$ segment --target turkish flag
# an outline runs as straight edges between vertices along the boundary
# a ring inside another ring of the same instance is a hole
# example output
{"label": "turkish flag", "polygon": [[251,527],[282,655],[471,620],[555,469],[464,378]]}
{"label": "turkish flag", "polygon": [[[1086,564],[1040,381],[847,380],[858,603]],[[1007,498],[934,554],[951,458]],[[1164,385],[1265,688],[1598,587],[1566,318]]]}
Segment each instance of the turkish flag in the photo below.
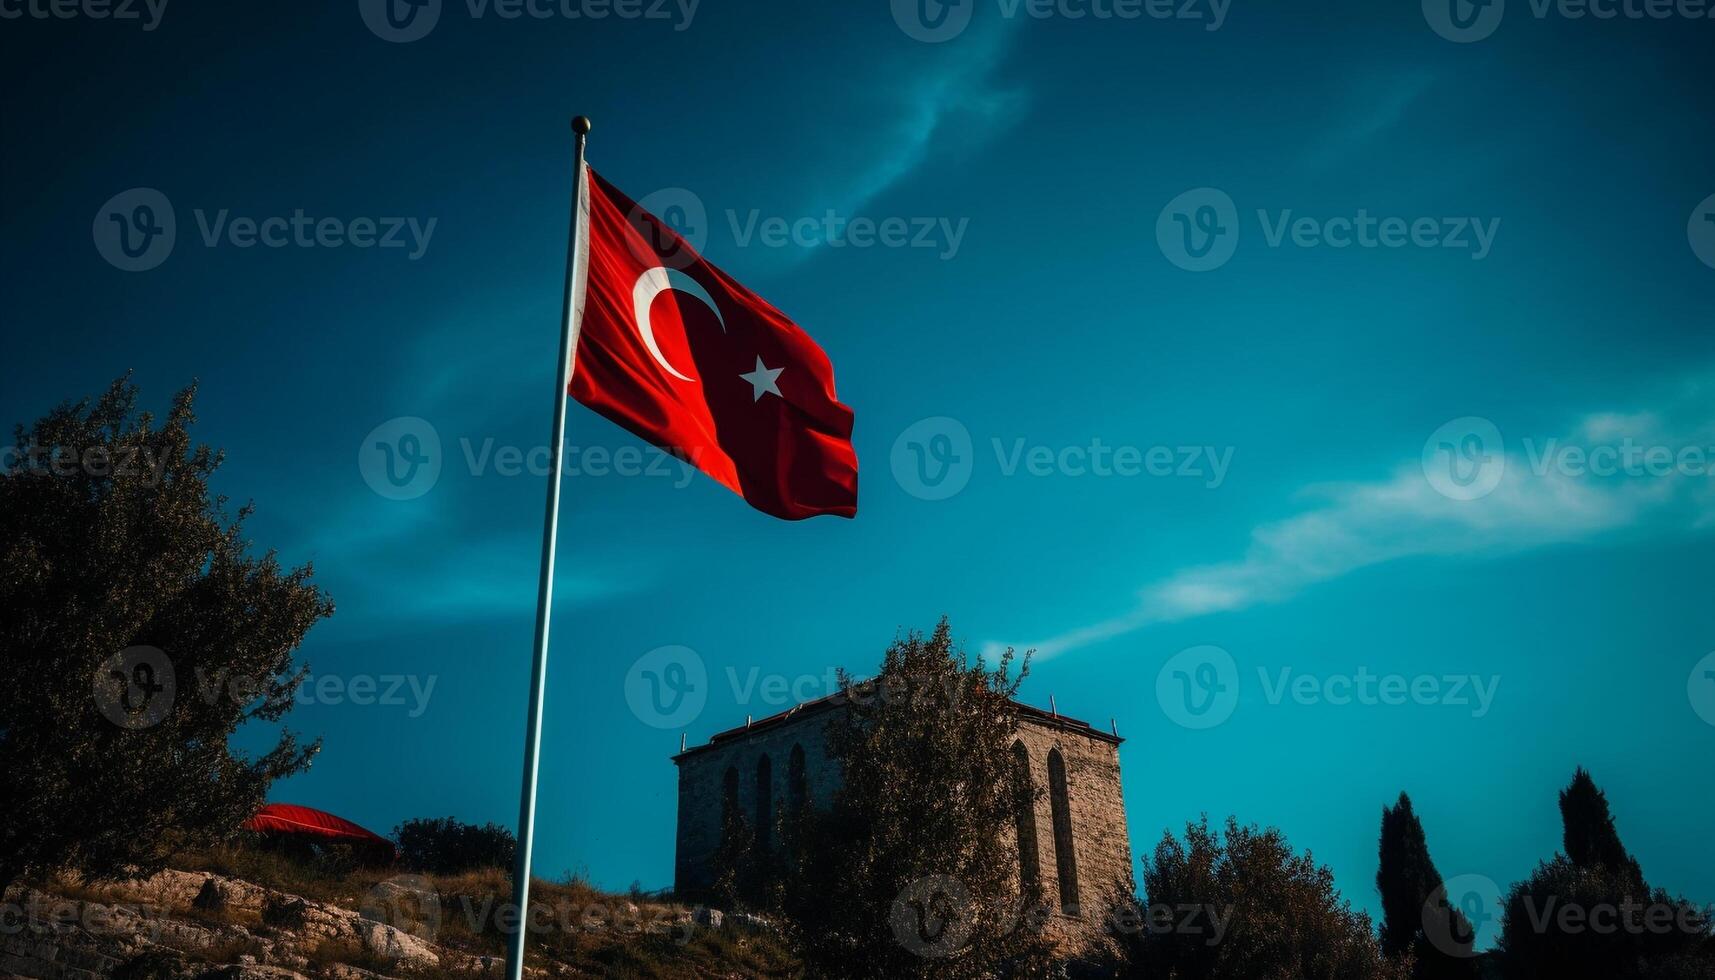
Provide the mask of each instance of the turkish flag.
{"label": "turkish flag", "polygon": [[856,512],[857,462],[851,439],[854,413],[837,399],[831,362],[817,344],[784,314],[701,257],[670,225],[644,210],[591,170],[586,169],[580,254],[588,265],[575,274],[586,282],[569,393],[580,402],[655,445],[686,460],[768,514],[794,521],[825,513],[851,518]]}

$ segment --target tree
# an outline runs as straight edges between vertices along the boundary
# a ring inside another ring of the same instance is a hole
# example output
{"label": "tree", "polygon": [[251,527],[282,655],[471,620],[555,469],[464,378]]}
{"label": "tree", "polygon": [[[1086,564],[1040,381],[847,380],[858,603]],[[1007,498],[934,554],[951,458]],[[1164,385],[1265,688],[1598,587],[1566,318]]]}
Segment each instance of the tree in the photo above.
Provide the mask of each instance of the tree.
{"label": "tree", "polygon": [[1135,934],[1129,976],[1175,980],[1402,980],[1410,975],[1409,964],[1388,960],[1374,937],[1368,916],[1353,910],[1335,889],[1330,870],[1316,865],[1310,854],[1296,855],[1278,830],[1243,826],[1230,816],[1223,836],[1210,828],[1207,818],[1187,826],[1183,842],[1167,832],[1144,867],[1146,928]]}
{"label": "tree", "polygon": [[282,721],[302,676],[292,655],[314,623],[332,613],[332,605],[312,583],[310,567],[282,570],[273,552],[254,558],[242,531],[250,506],[227,518],[225,497],[210,497],[208,481],[222,460],[219,453],[190,441],[195,387],[179,392],[161,425],[150,414],[135,415],[136,387],[120,378],[99,399],[60,406],[26,429],[20,426],[0,473],[0,643],[6,654],[7,681],[0,684],[0,794],[9,802],[0,829],[0,887],[24,875],[67,869],[88,878],[140,876],[160,869],[177,850],[207,846],[231,834],[260,806],[272,781],[305,769],[320,743],[303,745],[287,730],[259,757],[235,753],[228,740],[246,720]]}
{"label": "tree", "polygon": [[436,875],[452,875],[480,868],[497,868],[511,872],[514,861],[516,839],[511,830],[494,823],[477,825],[447,817],[435,819],[413,819],[398,825],[393,832],[398,847],[400,863],[408,870]]}
{"label": "tree", "polygon": [[828,723],[829,754],[841,765],[842,783],[827,813],[801,813],[787,840],[804,835],[782,891],[784,910],[810,976],[895,978],[906,977],[964,978],[1047,975],[1050,947],[1032,923],[1041,896],[1021,891],[1015,846],[1004,830],[1014,824],[1021,786],[1011,751],[1018,722],[1010,704],[1028,670],[1026,661],[1012,677],[1013,653],[1008,650],[991,671],[980,657],[972,664],[943,619],[929,637],[911,631],[888,647],[878,677],[860,684],[842,672],[839,691],[846,707]]}
{"label": "tree", "polygon": [[1382,809],[1377,886],[1384,915],[1380,938],[1383,952],[1397,959],[1410,954],[1414,962],[1413,977],[1417,980],[1454,980],[1476,976],[1476,967],[1471,958],[1476,931],[1462,913],[1448,906],[1442,879],[1429,854],[1425,834],[1408,796],[1402,792],[1395,807]]}
{"label": "tree", "polygon": [[1563,852],[1574,866],[1588,870],[1604,869],[1607,874],[1624,880],[1640,893],[1645,889],[1641,868],[1627,852],[1620,839],[1604,793],[1596,785],[1588,772],[1579,766],[1569,786],[1559,794],[1559,806],[1563,822]]}
{"label": "tree", "polygon": [[1540,977],[1601,977],[1605,980],[1715,980],[1715,945],[1707,912],[1660,889],[1650,889],[1636,860],[1624,848],[1604,795],[1581,767],[1560,797],[1566,851],[1541,864],[1529,878],[1513,886],[1505,901],[1498,958],[1504,977],[1531,980]]}

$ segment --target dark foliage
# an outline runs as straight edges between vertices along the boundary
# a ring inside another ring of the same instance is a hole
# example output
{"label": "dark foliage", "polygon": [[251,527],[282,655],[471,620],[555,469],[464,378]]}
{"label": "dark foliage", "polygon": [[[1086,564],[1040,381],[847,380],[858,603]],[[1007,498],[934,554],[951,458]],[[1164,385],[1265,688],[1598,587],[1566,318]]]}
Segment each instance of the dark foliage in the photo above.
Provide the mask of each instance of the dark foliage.
{"label": "dark foliage", "polygon": [[516,839],[512,831],[497,824],[474,825],[447,817],[409,820],[397,826],[393,835],[398,847],[400,864],[408,871],[427,874],[450,875],[485,868],[496,868],[510,872],[514,863]]}
{"label": "dark foliage", "polygon": [[768,905],[767,886],[757,857],[754,831],[742,811],[734,807],[725,807],[722,814],[722,834],[713,863],[714,880],[708,897],[721,908],[763,909]]}
{"label": "dark foliage", "polygon": [[1563,822],[1563,851],[1573,866],[1586,869],[1604,869],[1606,874],[1616,877],[1640,892],[1644,890],[1643,874],[1636,861],[1629,855],[1621,842],[1604,793],[1597,787],[1589,773],[1581,767],[1576,770],[1572,782],[1559,795],[1559,806]]}
{"label": "dark foliage", "polygon": [[1013,823],[1021,786],[1011,752],[1017,725],[1010,703],[1027,671],[1011,676],[1012,652],[991,671],[980,658],[973,664],[953,642],[945,619],[929,637],[913,631],[888,648],[878,677],[861,684],[842,674],[841,691],[849,707],[828,724],[830,752],[843,768],[844,782],[828,812],[804,811],[781,823],[781,849],[791,857],[779,894],[792,937],[811,976],[863,978],[1045,976],[1049,969],[1048,943],[1040,933],[1040,895],[1019,892],[1016,847],[1002,831]]}
{"label": "dark foliage", "polygon": [[1605,797],[1588,774],[1580,768],[1560,798],[1567,852],[1545,862],[1525,881],[1514,885],[1506,900],[1498,960],[1504,976],[1510,980],[1586,977],[1621,980],[1715,980],[1715,943],[1706,911],[1647,884],[1639,866],[1622,845]]}
{"label": "dark foliage", "polygon": [[1296,855],[1278,830],[1243,826],[1229,817],[1223,835],[1211,829],[1206,818],[1187,827],[1184,841],[1166,833],[1144,869],[1145,910],[1164,910],[1154,926],[1135,934],[1127,976],[1165,980],[1402,980],[1410,975],[1408,963],[1387,959],[1372,933],[1370,920],[1339,896],[1328,868],[1317,866],[1310,854]]}
{"label": "dark foliage", "polygon": [[1380,937],[1383,952],[1398,959],[1410,954],[1414,960],[1413,977],[1417,980],[1466,980],[1477,976],[1472,950],[1476,930],[1461,912],[1450,907],[1442,889],[1443,881],[1430,856],[1424,831],[1407,795],[1402,793],[1395,807],[1382,809],[1377,886],[1384,916]]}
{"label": "dark foliage", "polygon": [[[227,519],[224,497],[211,498],[207,484],[222,456],[190,439],[194,388],[180,392],[163,422],[134,413],[136,389],[122,378],[97,400],[61,406],[15,436],[15,449],[0,472],[0,643],[8,676],[0,686],[0,795],[8,804],[0,829],[0,884],[24,875],[65,869],[89,877],[135,877],[160,869],[174,853],[214,845],[260,807],[271,781],[305,769],[315,750],[284,731],[270,750],[255,759],[232,751],[228,740],[246,720],[280,721],[289,712],[301,673],[292,656],[312,625],[333,609],[311,580],[310,568],[282,569],[272,552],[253,558],[241,531],[249,506]],[[137,646],[160,652],[119,656]]]}

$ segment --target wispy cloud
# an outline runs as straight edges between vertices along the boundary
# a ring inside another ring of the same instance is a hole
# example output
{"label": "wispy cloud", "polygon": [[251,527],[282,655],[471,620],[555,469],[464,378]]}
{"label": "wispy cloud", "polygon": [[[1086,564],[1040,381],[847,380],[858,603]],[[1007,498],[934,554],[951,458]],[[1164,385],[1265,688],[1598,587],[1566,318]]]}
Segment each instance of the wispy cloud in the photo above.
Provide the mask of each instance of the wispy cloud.
{"label": "wispy cloud", "polygon": [[[317,563],[318,579],[339,602],[338,624],[362,633],[531,616],[536,603],[540,532],[535,526],[490,529],[479,533],[449,526],[459,519],[457,502],[449,508],[427,506],[440,489],[422,499],[404,502],[359,498],[349,501],[342,514],[325,517],[308,546]],[[629,594],[648,586],[654,573],[641,563],[614,557],[587,556],[582,566],[561,565],[556,578],[556,606],[580,606]]]}
{"label": "wispy cloud", "polygon": [[[379,497],[366,486],[355,466],[324,493],[306,498],[297,517],[301,552],[316,563],[318,579],[338,601],[338,628],[365,636],[411,628],[529,617],[535,608],[540,551],[540,477],[524,474],[512,480],[471,468],[471,456],[493,451],[487,443],[528,450],[546,443],[553,356],[530,351],[532,341],[521,329],[502,330],[474,348],[461,335],[456,317],[429,327],[398,355],[405,366],[380,411],[425,418],[439,435],[443,471],[438,483],[420,498],[398,501]],[[634,555],[597,555],[586,552],[579,566],[562,565],[556,578],[556,606],[578,606],[632,594],[654,581],[657,570]]]}
{"label": "wispy cloud", "polygon": [[919,75],[903,73],[910,81],[891,89],[889,113],[879,121],[868,119],[853,129],[872,133],[854,159],[866,161],[864,166],[823,191],[829,205],[856,211],[925,163],[938,135],[953,122],[962,123],[966,139],[990,139],[1014,123],[1028,101],[1023,88],[1005,86],[996,78],[1000,67],[1010,49],[1015,30],[1002,23],[983,31],[972,31],[951,51],[939,52],[932,68]]}
{"label": "wispy cloud", "polygon": [[[537,595],[536,561],[540,545],[528,532],[498,540],[449,541],[446,549],[433,553],[391,557],[385,552],[376,552],[368,562],[348,563],[341,582],[332,583],[352,596],[352,601],[342,601],[339,620],[365,630],[377,626],[421,626],[509,618],[527,619],[535,610]],[[556,606],[580,606],[630,593],[645,584],[637,569],[621,569],[606,563],[597,568],[592,563],[585,572],[562,566],[555,579]]]}
{"label": "wispy cloud", "polygon": [[[1005,78],[1005,63],[1018,32],[1016,24],[998,19],[972,27],[953,44],[938,47],[907,42],[864,67],[870,75],[862,84],[851,86],[845,98],[827,106],[810,127],[821,135],[819,139],[799,133],[792,142],[797,172],[772,176],[761,197],[770,200],[769,214],[814,218],[831,213],[845,218],[886,216],[873,213],[876,200],[943,159],[982,146],[1019,123],[1030,102],[1027,87]],[[819,253],[830,241],[826,235],[812,235],[794,246],[767,252],[767,265],[789,269]],[[734,238],[739,238],[739,216],[729,213]]]}
{"label": "wispy cloud", "polygon": [[[1130,611],[1032,643],[1038,658],[1049,657],[1151,626],[1288,599],[1306,588],[1368,567],[1403,558],[1446,556],[1492,557],[1550,545],[1574,543],[1625,532],[1657,534],[1715,527],[1715,416],[1715,374],[1681,384],[1669,402],[1654,410],[1626,413],[1600,412],[1586,415],[1560,437],[1508,439],[1500,482],[1489,495],[1466,501],[1445,496],[1430,483],[1419,460],[1400,464],[1382,481],[1310,486],[1301,495],[1322,501],[1321,505],[1255,528],[1244,556],[1227,561],[1185,568],[1147,585]],[[1591,460],[1579,455],[1602,446],[1621,451],[1629,445],[1637,452],[1638,467],[1611,473],[1590,472]],[[1655,466],[1642,454],[1655,449]]]}

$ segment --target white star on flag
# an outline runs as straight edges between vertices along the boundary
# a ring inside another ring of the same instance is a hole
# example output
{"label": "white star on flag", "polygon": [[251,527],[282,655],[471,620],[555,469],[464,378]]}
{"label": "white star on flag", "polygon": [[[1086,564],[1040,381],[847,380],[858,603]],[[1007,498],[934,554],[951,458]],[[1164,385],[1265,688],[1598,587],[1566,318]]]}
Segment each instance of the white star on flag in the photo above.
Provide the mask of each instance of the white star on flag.
{"label": "white star on flag", "polygon": [[784,368],[768,369],[759,355],[756,360],[756,369],[752,372],[741,374],[740,378],[751,384],[753,388],[753,402],[758,401],[766,393],[771,393],[777,396],[782,396],[777,384],[777,377],[783,372]]}

